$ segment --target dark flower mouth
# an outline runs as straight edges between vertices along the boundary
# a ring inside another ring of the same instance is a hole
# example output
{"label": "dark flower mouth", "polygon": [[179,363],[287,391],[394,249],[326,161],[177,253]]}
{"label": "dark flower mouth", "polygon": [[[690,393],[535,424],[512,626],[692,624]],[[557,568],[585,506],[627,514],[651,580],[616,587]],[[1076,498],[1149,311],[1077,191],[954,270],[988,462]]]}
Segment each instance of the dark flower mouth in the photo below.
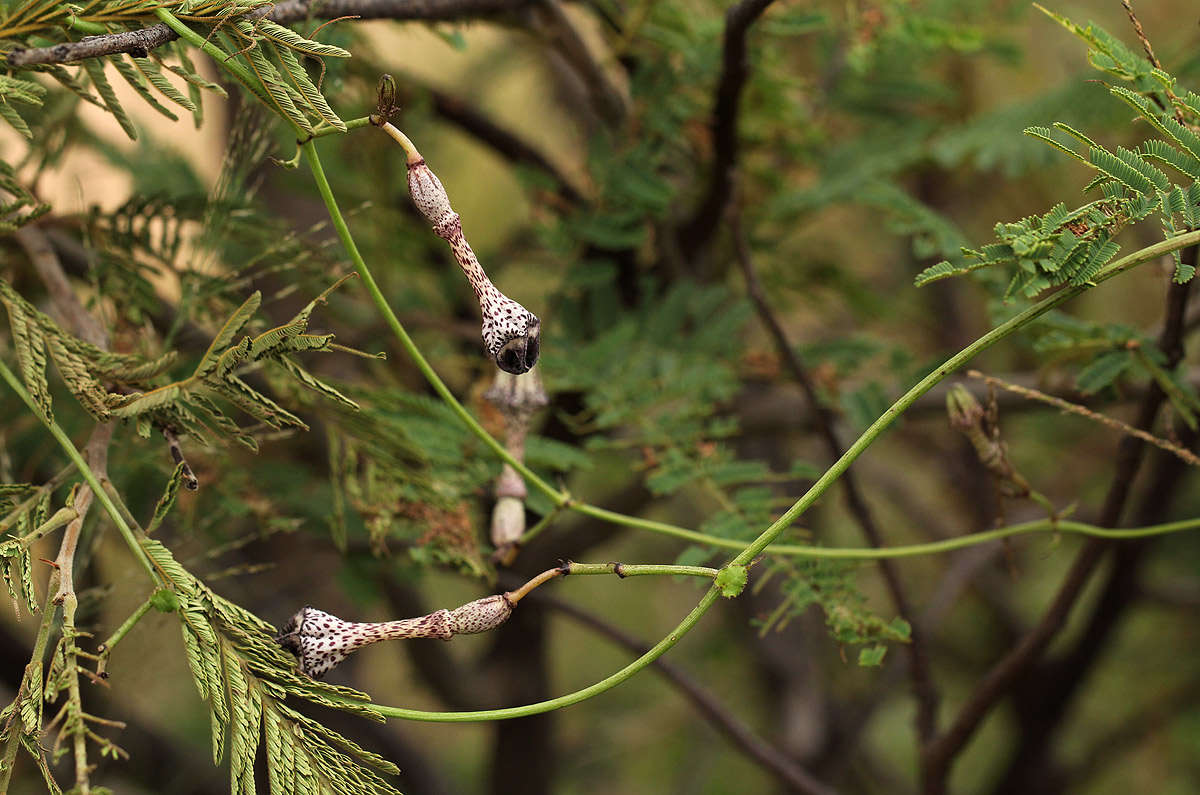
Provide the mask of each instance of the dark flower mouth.
{"label": "dark flower mouth", "polygon": [[508,340],[497,353],[495,359],[498,367],[502,370],[514,375],[526,374],[536,363],[540,354],[539,325],[535,323],[531,323],[525,334]]}

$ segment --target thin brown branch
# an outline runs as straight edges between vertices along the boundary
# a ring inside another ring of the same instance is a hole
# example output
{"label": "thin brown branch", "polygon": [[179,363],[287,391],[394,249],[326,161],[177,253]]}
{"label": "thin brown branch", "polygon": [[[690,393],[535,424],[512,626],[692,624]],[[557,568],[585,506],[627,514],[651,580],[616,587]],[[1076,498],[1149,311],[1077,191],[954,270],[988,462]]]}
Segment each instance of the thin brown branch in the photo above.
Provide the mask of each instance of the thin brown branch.
{"label": "thin brown branch", "polygon": [[1143,47],[1149,61],[1155,68],[1162,69],[1161,64],[1156,56],[1139,20],[1136,15],[1129,0],[1122,0],[1122,4],[1125,9],[1137,36]]}
{"label": "thin brown branch", "polygon": [[[1149,62],[1157,69],[1163,69],[1143,28],[1131,5],[1130,0],[1122,0],[1122,4],[1125,9],[1136,34],[1143,47]],[[1175,118],[1182,124],[1184,123],[1183,115],[1177,105],[1173,107]],[[1177,98],[1172,90],[1168,87],[1165,92],[1174,104]]]}
{"label": "thin brown branch", "polygon": [[[85,484],[76,491],[74,505],[77,515],[66,527],[54,564],[60,571],[59,585],[53,598],[53,603],[60,605],[69,597],[73,598],[75,594],[73,578],[74,568],[74,559],[80,533],[92,501],[93,495],[91,488]],[[106,447],[111,438],[111,425],[99,425],[88,446],[88,456],[91,457],[96,442],[100,442]]]}
{"label": "thin brown branch", "polygon": [[713,157],[707,189],[691,216],[680,228],[678,235],[680,251],[685,262],[692,262],[707,245],[718,227],[733,194],[735,172],[738,156],[738,124],[740,100],[749,75],[746,38],[749,28],[772,4],[773,0],[743,0],[727,10],[723,44],[722,70],[718,81],[710,126],[713,148]]}
{"label": "thin brown branch", "polygon": [[[533,0],[312,0],[288,0],[251,11],[243,18],[253,20],[266,16],[280,25],[311,19],[334,19],[350,16],[367,19],[425,20],[455,20],[504,13],[529,4]],[[14,49],[7,57],[8,66],[15,67],[39,64],[62,63],[123,53],[144,58],[148,51],[177,39],[178,35],[164,24],[160,23],[145,28],[85,38],[77,42],[66,42],[47,47]]]}
{"label": "thin brown branch", "polygon": [[198,490],[199,484],[198,479],[184,456],[180,442],[175,431],[170,428],[163,428],[162,433],[167,442],[173,460],[177,466],[182,465],[182,477],[185,487],[192,492]]}
{"label": "thin brown branch", "polygon": [[[91,792],[90,771],[87,755],[88,737],[111,746],[84,726],[76,656],[75,614],[77,601],[74,585],[75,556],[81,531],[93,498],[92,490],[86,483],[75,492],[74,505],[77,515],[67,526],[54,564],[57,575],[52,604],[63,605],[62,638],[69,705],[73,704],[77,722],[69,725],[65,721],[55,745],[69,732],[71,736],[75,774],[75,791],[85,795]],[[44,234],[36,227],[26,226],[15,235],[29,257],[49,293],[51,301],[62,322],[79,337],[103,349],[108,348],[108,335],[103,325],[83,306],[66,276],[56,253]],[[113,424],[105,423],[96,426],[84,450],[85,461],[102,483],[107,481],[108,451],[113,432]]]}
{"label": "thin brown branch", "polygon": [[[817,780],[776,747],[758,737],[711,693],[678,666],[661,658],[650,665],[675,687],[697,710],[707,720],[739,750],[758,763],[791,791],[811,795],[834,795],[834,790],[828,785]],[[559,598],[538,593],[530,598],[567,616],[636,655],[643,654],[650,648],[619,628],[592,613]]]}
{"label": "thin brown branch", "polygon": [[966,374],[970,377],[983,380],[987,384],[1009,391],[1029,399],[1039,401],[1056,407],[1066,412],[1092,420],[1125,434],[1133,436],[1168,452],[1178,457],[1192,466],[1200,466],[1200,458],[1190,451],[1171,442],[1103,414],[1092,411],[1084,407],[1030,388],[1007,382],[998,378],[986,375],[976,370],[971,370]]}
{"label": "thin brown branch", "polygon": [[[757,274],[739,212],[735,206],[729,217],[737,258],[747,286],[747,291],[761,320],[771,336],[778,355],[791,375],[800,386],[812,408],[818,430],[831,460],[839,459],[844,451],[836,429],[836,419],[832,412],[821,400],[811,376],[797,354],[772,309]],[[921,627],[912,620],[912,611],[894,567],[890,561],[880,559],[879,566],[895,609],[911,626],[911,642],[908,646],[912,684],[918,707],[917,714],[918,736],[923,744],[935,733],[939,697],[932,680]],[[842,476],[847,505],[869,543],[876,548],[883,544],[882,535],[859,488],[857,479],[849,469]]]}

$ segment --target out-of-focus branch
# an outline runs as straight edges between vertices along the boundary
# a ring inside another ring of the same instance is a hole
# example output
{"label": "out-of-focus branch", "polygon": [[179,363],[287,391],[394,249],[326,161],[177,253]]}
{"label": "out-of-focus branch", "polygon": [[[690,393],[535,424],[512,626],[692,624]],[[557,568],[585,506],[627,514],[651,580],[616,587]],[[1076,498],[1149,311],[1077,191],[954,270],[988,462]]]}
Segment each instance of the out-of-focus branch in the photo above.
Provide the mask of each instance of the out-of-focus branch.
{"label": "out-of-focus branch", "polygon": [[[652,662],[651,667],[658,672],[680,692],[696,709],[707,720],[737,748],[758,763],[792,791],[814,795],[833,795],[833,790],[804,770],[779,749],[759,738],[708,691],[677,665],[661,658]],[[529,596],[531,600],[556,610],[636,655],[644,654],[648,647],[622,630],[596,615],[560,598],[540,593]]]}
{"label": "out-of-focus branch", "polygon": [[535,29],[547,37],[552,46],[582,83],[588,94],[594,112],[608,125],[616,127],[627,115],[626,101],[621,91],[615,86],[599,60],[595,57],[579,32],[559,3],[554,0],[539,0],[533,7],[531,18]]}
{"label": "out-of-focus branch", "polygon": [[57,253],[45,234],[37,226],[27,225],[14,232],[14,237],[25,251],[46,288],[60,321],[82,339],[100,348],[107,348],[108,336],[102,324],[88,312],[78,298],[65,274]]}
{"label": "out-of-focus branch", "polygon": [[718,82],[710,126],[713,146],[713,159],[707,189],[692,215],[679,229],[679,248],[685,262],[691,262],[707,245],[718,227],[733,192],[738,153],[738,124],[740,99],[749,75],[746,38],[749,29],[774,0],[743,0],[727,10],[724,36],[722,70]]}
{"label": "out-of-focus branch", "polygon": [[[273,5],[269,4],[246,14],[244,19],[255,20],[265,16],[278,24],[287,24],[308,19],[335,19],[345,17],[365,19],[428,20],[452,20],[504,13],[529,4],[533,0],[311,0],[288,0]],[[110,34],[86,37],[78,42],[67,42],[47,47],[14,49],[7,57],[8,65],[15,67],[41,64],[64,63],[128,52],[135,57],[146,57],[148,51],[177,39],[178,35],[164,24],[160,23],[145,28]]]}
{"label": "out-of-focus branch", "polygon": [[550,177],[558,186],[557,192],[564,201],[574,205],[584,202],[583,195],[562,172],[539,151],[516,134],[502,127],[464,101],[435,89],[429,89],[434,111],[444,119],[454,124],[512,162],[533,167]]}
{"label": "out-of-focus branch", "polygon": [[[835,416],[821,401],[811,376],[790,343],[782,326],[772,310],[757,274],[739,212],[735,209],[730,214],[730,225],[739,264],[743,273],[749,295],[761,320],[772,338],[778,355],[809,401],[820,434],[830,458],[835,461],[842,456],[844,449],[838,436]],[[923,631],[912,619],[912,611],[894,567],[889,561],[879,560],[880,569],[896,610],[911,626],[911,642],[908,646],[911,664],[909,669],[917,704],[917,727],[920,740],[926,742],[936,730],[938,695],[932,680],[923,640]],[[868,542],[875,547],[882,546],[882,535],[860,490],[854,472],[847,470],[842,477],[848,507],[855,518]]]}

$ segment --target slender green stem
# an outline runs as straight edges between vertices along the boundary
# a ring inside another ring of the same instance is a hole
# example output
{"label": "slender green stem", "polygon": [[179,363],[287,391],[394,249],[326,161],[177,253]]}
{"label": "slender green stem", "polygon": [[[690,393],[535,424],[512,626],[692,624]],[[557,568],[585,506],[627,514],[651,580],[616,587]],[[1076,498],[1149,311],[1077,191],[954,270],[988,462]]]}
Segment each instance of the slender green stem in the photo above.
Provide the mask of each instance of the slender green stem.
{"label": "slender green stem", "polygon": [[614,574],[620,577],[651,575],[671,575],[694,576],[715,579],[720,572],[713,568],[697,566],[646,564],[625,564],[614,562],[599,564],[591,564],[568,562],[560,566],[546,570],[532,578],[516,589],[505,593],[506,600],[513,606],[531,592],[549,581],[568,575],[605,575]]}
{"label": "slender green stem", "polygon": [[557,506],[544,516],[517,539],[515,543],[518,547],[524,546],[551,526],[564,509],[563,506]]}
{"label": "slender green stem", "polygon": [[304,143],[311,140],[329,135],[346,132],[368,126],[370,126],[370,117],[366,116],[344,121],[345,127],[344,131],[338,128],[328,124],[321,124],[314,128],[312,132],[298,143]]}
{"label": "slender green stem", "polygon": [[[1085,291],[1089,286],[1066,288],[1036,304],[982,337],[948,360],[893,404],[799,500],[741,553],[730,561],[730,565],[746,565],[765,549],[846,470],[853,461],[905,410],[922,394],[962,366],[971,358],[1041,315]],[[694,626],[717,599],[719,592],[714,585],[678,626],[645,654],[609,677],[586,688],[557,698],[513,708],[464,712],[432,712],[385,706],[368,707],[380,716],[431,722],[462,722],[506,719],[538,714],[572,705],[619,685],[668,651]],[[1200,230],[1147,247],[1120,260],[1097,275],[1094,283],[1098,284],[1141,263],[1175,250],[1200,243]],[[1083,528],[1110,533],[1139,533],[1144,535],[1188,529],[1183,522],[1132,531],[1112,531],[1072,522],[1058,522],[1059,529],[1072,528],[1069,532],[1083,532]],[[868,558],[874,550],[853,550],[848,552]],[[926,548],[909,554],[925,554],[938,550]],[[1052,526],[1048,519],[1030,525]],[[952,539],[941,544],[963,543],[964,539]],[[1017,525],[1025,532],[1035,532],[1027,526]]]}
{"label": "slender green stem", "polygon": [[0,534],[6,532],[28,511],[38,502],[47,491],[52,492],[65,482],[74,470],[74,465],[68,465],[58,472],[48,481],[37,489],[32,495],[12,509],[0,522]]}
{"label": "slender green stem", "polygon": [[1096,285],[1151,259],[1200,242],[1200,231],[1193,231],[1152,245],[1124,257],[1098,273],[1091,284],[1068,287],[1035,304],[976,340],[925,377],[894,403],[867,429],[803,496],[741,553],[731,563],[745,564],[761,553],[821,496],[878,437],[920,396],[982,352],[1035,319]]}
{"label": "slender green stem", "polygon": [[669,575],[692,576],[715,579],[719,573],[718,569],[709,567],[678,565],[605,563],[599,564],[589,564],[570,562],[567,567],[569,575],[588,575],[615,574],[621,577],[653,575]]}
{"label": "slender green stem", "polygon": [[78,510],[68,507],[63,507],[41,525],[21,538],[20,545],[26,548],[55,530],[68,524],[79,516]]}
{"label": "slender green stem", "polygon": [[101,676],[106,676],[107,661],[113,649],[149,611],[153,605],[153,595],[145,600],[112,634],[109,638],[100,644],[96,673]]}
{"label": "slender green stem", "polygon": [[103,35],[112,32],[109,28],[101,24],[82,20],[72,15],[67,17],[64,23],[68,28],[90,35]]}
{"label": "slender green stem", "polygon": [[[588,504],[572,501],[566,506],[575,512],[615,524],[645,530],[680,539],[719,548],[741,550],[745,548],[745,542],[706,534],[667,523],[630,516]],[[781,545],[771,550],[775,553],[789,555],[805,555],[811,547],[795,545]]]}
{"label": "slender green stem", "polygon": [[948,552],[1015,536],[1047,532],[1078,535],[1109,539],[1134,539],[1200,529],[1200,518],[1129,529],[1110,529],[1075,521],[1043,519],[928,543],[880,548],[837,548],[805,547],[804,557],[827,559],[870,560],[903,558]]}
{"label": "slender green stem", "polygon": [[158,573],[119,510],[107,493],[93,471],[69,437],[52,418],[44,417],[31,396],[20,381],[1,359],[0,361],[0,375],[17,394],[35,415],[39,417],[73,463],[93,491],[94,496],[101,504],[133,553],[157,585],[163,585]]}
{"label": "slender green stem", "polygon": [[717,588],[710,588],[696,606],[679,625],[639,658],[612,675],[586,688],[557,698],[521,706],[501,709],[458,712],[432,712],[379,705],[355,703],[358,708],[368,709],[382,717],[429,722],[470,722],[509,719],[544,713],[573,705],[618,686],[675,646],[682,637],[690,631],[718,598]]}

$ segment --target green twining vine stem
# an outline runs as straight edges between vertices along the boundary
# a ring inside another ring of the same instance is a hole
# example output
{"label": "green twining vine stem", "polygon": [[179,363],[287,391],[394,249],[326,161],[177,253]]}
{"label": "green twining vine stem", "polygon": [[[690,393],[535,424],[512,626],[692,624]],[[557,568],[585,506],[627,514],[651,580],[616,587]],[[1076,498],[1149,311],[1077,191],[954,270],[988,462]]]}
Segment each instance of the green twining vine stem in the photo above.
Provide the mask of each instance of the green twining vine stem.
{"label": "green twining vine stem", "polygon": [[[748,545],[664,523],[632,517],[576,501],[568,493],[556,489],[510,454],[457,400],[411,339],[391,308],[362,257],[334,197],[317,152],[313,135],[299,144],[339,237],[378,311],[419,370],[450,409],[490,449],[556,505],[595,518],[712,546],[740,550],[727,566],[746,566],[769,547],[773,553],[800,556],[868,560],[939,553],[1012,536],[1040,532],[1057,532],[1105,538],[1134,538],[1200,528],[1200,519],[1125,530],[1114,530],[1072,521],[1042,520],[932,543],[880,549],[842,549],[774,543],[914,401],[974,357],[1043,314],[1100,283],[1158,256],[1200,243],[1200,231],[1186,233],[1139,250],[1103,269],[1090,284],[1064,288],[980,337],[916,384],[881,415],[795,503]],[[697,624],[721,593],[715,583],[678,625],[647,652],[617,672],[593,685],[557,698],[513,708],[464,712],[432,712],[385,706],[367,707],[382,717],[441,722],[468,722],[514,718],[546,712],[575,704],[617,686],[663,655]],[[81,472],[131,548],[157,582],[158,576],[121,514],[67,435],[50,418],[41,418]],[[268,106],[274,105],[260,90],[257,79],[246,69],[161,7],[154,14],[186,41],[207,53]],[[36,413],[31,397],[8,367],[0,361],[0,375]]]}
{"label": "green twining vine stem", "polygon": [[967,363],[977,355],[1042,315],[1093,287],[1145,262],[1171,252],[1200,243],[1200,231],[1193,231],[1151,245],[1124,257],[1101,270],[1089,284],[1067,287],[1038,302],[981,337],[953,356],[916,384],[883,413],[810,488],[803,496],[731,562],[737,564],[746,564],[762,552],[828,489],[895,419],[931,388]]}
{"label": "green twining vine stem", "polygon": [[[1121,259],[1099,272],[1091,283],[1061,289],[982,336],[934,370],[889,407],[791,507],[730,561],[728,566],[749,564],[791,526],[912,403],[971,359],[1040,316],[1093,287],[1146,261],[1200,242],[1200,231],[1194,231],[1148,246]],[[334,226],[380,313],[424,376],[456,415],[494,452],[561,507],[617,523],[720,546],[729,546],[728,539],[717,539],[671,525],[630,517],[574,501],[548,484],[515,458],[459,403],[409,337],[380,290],[357,247],[333,195],[312,140],[301,145]],[[557,698],[513,708],[464,712],[435,712],[385,706],[369,707],[382,717],[435,722],[463,722],[507,719],[537,714],[569,706],[617,686],[661,656],[690,631],[719,596],[719,588],[714,584],[681,623],[650,650],[611,676],[584,689]],[[1112,538],[1161,534],[1200,526],[1200,520],[1129,531],[1111,530],[1075,522],[1045,520],[940,542],[884,550],[866,549],[841,550],[796,546],[787,547],[787,554],[862,559],[909,556],[959,548],[1013,535],[1050,530]],[[771,551],[783,552],[782,544]]]}

